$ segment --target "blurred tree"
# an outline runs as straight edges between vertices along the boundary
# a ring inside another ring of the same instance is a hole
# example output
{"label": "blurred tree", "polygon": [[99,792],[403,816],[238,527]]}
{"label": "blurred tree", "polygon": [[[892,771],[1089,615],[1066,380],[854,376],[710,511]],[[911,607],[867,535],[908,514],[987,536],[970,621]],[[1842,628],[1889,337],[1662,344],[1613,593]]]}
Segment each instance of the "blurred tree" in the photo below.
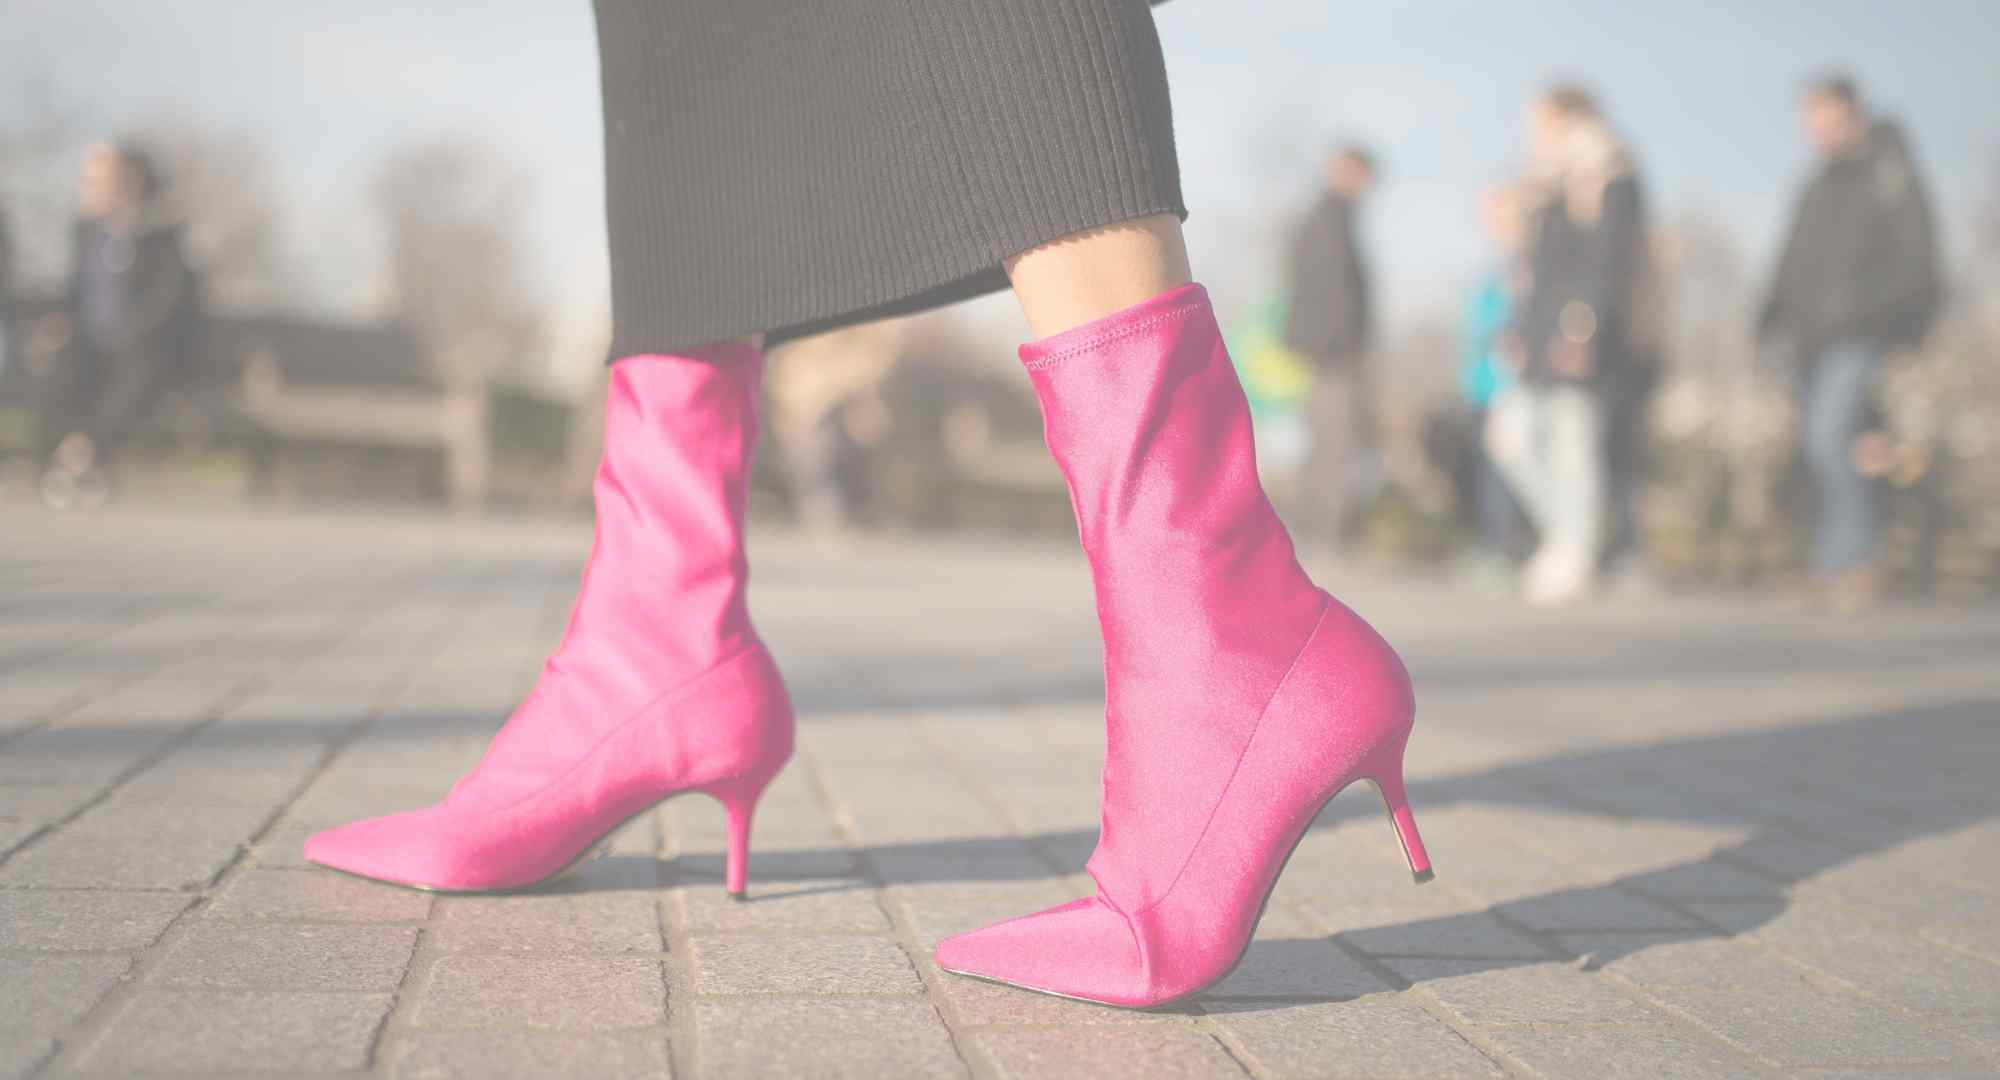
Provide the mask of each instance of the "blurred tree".
{"label": "blurred tree", "polygon": [[59,288],[69,257],[69,225],[73,211],[75,152],[82,141],[80,117],[76,110],[58,98],[47,78],[29,77],[21,79],[6,91],[15,97],[10,114],[18,119],[0,129],[0,210],[8,217],[14,244],[14,287],[44,293]]}
{"label": "blurred tree", "polygon": [[388,306],[423,336],[430,354],[448,380],[479,380],[495,374],[523,375],[541,335],[541,320],[521,274],[519,228],[526,189],[525,176],[488,147],[463,140],[441,140],[407,146],[385,159],[369,188],[388,231]]}
{"label": "blurred tree", "polygon": [[[203,274],[207,299],[230,310],[282,308],[297,298],[280,254],[280,210],[265,149],[249,137],[212,131],[180,119],[142,123],[124,136],[153,154],[168,184],[167,209],[186,223],[189,258]],[[79,111],[60,99],[46,78],[31,77],[21,81],[13,114],[20,119],[0,130],[0,208],[5,210],[15,233],[17,286],[39,292],[56,291],[68,269],[78,158],[83,147],[104,133],[92,132]]]}
{"label": "blurred tree", "polygon": [[1747,332],[1755,298],[1751,295],[1745,256],[1732,230],[1721,217],[1699,209],[1679,213],[1663,230],[1658,247],[1674,320],[1669,337],[1673,362],[1687,375],[1710,381],[1725,381],[1758,364]]}
{"label": "blurred tree", "polygon": [[1988,195],[1984,218],[1983,239],[1983,248],[1989,256],[2000,256],[2000,154],[1996,154],[1991,175],[1992,187]]}
{"label": "blurred tree", "polygon": [[187,122],[169,120],[143,125],[135,140],[154,155],[169,185],[164,196],[169,210],[184,223],[189,260],[202,275],[205,304],[222,311],[267,311],[298,306],[297,286],[282,257],[281,203],[273,180],[269,157],[262,144],[245,135],[212,131]]}

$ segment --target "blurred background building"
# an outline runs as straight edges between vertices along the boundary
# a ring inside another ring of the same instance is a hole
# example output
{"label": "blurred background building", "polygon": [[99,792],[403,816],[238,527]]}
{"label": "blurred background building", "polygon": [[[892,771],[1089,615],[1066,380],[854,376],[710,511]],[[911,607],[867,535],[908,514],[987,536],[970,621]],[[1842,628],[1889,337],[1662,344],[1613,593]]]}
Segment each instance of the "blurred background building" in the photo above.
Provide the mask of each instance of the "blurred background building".
{"label": "blurred background building", "polygon": [[[1859,0],[1645,11],[1582,3],[1337,5],[1289,0],[1243,9],[1184,0],[1158,11],[1175,85],[1195,263],[1221,304],[1257,413],[1263,463],[1288,514],[1309,506],[1311,368],[1283,348],[1289,255],[1337,142],[1373,150],[1380,172],[1354,228],[1372,278],[1365,452],[1351,455],[1346,553],[1467,573],[1479,548],[1480,403],[1464,395],[1468,299],[1496,264],[1479,193],[1529,167],[1523,112],[1556,77],[1589,86],[1643,170],[1649,211],[1645,245],[1662,301],[1658,385],[1636,423],[1648,466],[1632,488],[1647,585],[1694,579],[1786,581],[1803,569],[1814,496],[1800,457],[1795,364],[1757,341],[1756,310],[1813,153],[1797,130],[1805,80],[1834,67],[1854,73],[1872,106],[1909,131],[1935,213],[1946,300],[1928,335],[1884,368],[1862,457],[1883,498],[1882,572],[1899,588],[1987,593],[2000,586],[2000,113],[1990,5],[1956,0],[1893,13]],[[583,5],[496,1],[472,37],[458,15],[369,0],[329,7],[192,0],[153,6],[106,0],[13,0],[0,15],[0,495],[9,508],[49,499],[40,447],[51,387],[72,353],[78,179],[91,147],[110,137],[143,149],[166,181],[156,214],[174,224],[199,296],[199,331],[120,455],[117,497],[276,501],[399,500],[494,512],[585,507],[607,321],[597,82],[591,19]],[[760,508],[827,530],[887,527],[1067,530],[1068,508],[1011,351],[1026,329],[1004,295],[942,313],[793,344],[773,356]],[[109,496],[79,488],[57,502]]]}

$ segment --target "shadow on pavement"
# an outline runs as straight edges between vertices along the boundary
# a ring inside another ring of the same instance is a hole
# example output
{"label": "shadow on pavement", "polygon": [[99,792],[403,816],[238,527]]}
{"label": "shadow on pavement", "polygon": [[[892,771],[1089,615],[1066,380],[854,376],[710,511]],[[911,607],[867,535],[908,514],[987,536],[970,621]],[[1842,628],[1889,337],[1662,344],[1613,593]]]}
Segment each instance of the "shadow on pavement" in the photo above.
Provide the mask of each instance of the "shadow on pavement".
{"label": "shadow on pavement", "polygon": [[[1699,856],[1631,872],[1594,885],[1559,888],[1513,898],[1472,911],[1336,933],[1333,938],[1371,956],[1422,960],[1419,981],[1575,957],[1594,969],[1648,948],[1752,932],[1791,907],[1786,889],[1905,842],[1987,821],[2000,807],[1990,778],[2000,771],[2000,698],[1975,699],[1747,733],[1707,736],[1556,756],[1413,784],[1412,797],[1420,815],[1456,806],[1610,815],[1630,823],[1643,844],[1643,826],[1662,823],[1716,827],[1747,833],[1740,841]],[[999,837],[867,846],[855,852],[876,872],[847,884],[828,884],[827,863],[847,849],[759,853],[756,873],[769,898],[873,885],[1020,880],[1050,873],[1022,862],[1018,837]],[[1532,957],[1450,957],[1424,942],[1463,940],[1489,917],[1545,941],[1541,930],[1588,936],[1593,945]],[[1324,957],[1325,938],[1261,939],[1242,965],[1243,975],[1296,969]],[[1379,815],[1379,805],[1364,790],[1331,803],[1314,829]],[[718,857],[692,855],[662,866],[669,882],[721,877]],[[1043,851],[1087,851],[1095,835],[1071,830],[1027,837]],[[1918,904],[1926,883],[1908,882]],[[1230,1009],[1255,1008],[1255,1002],[1235,999]],[[1451,875],[1451,863],[1440,857],[1440,878]],[[1383,872],[1379,861],[1365,859],[1368,872]],[[1913,898],[1883,896],[1888,906]],[[1286,1004],[1313,999],[1286,994]]]}

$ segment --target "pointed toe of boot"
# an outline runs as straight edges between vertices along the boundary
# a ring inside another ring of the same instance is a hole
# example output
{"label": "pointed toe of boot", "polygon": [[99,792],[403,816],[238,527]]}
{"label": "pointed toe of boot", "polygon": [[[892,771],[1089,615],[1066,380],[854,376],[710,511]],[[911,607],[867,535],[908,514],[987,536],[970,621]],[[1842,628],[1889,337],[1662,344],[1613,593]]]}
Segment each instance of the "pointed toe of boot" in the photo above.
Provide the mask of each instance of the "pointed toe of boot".
{"label": "pointed toe of boot", "polygon": [[307,861],[320,866],[366,877],[381,877],[386,869],[382,855],[384,847],[376,841],[382,825],[390,818],[371,818],[323,830],[308,837],[304,844],[302,854]]}
{"label": "pointed toe of boot", "polygon": [[437,831],[428,822],[435,809],[408,812],[363,820],[318,832],[306,840],[302,854],[308,862],[347,873],[408,887],[447,891],[482,888],[433,839]]}
{"label": "pointed toe of boot", "polygon": [[1128,1007],[1145,1007],[1162,1002],[1149,988],[1143,960],[1129,922],[1115,909],[1093,896],[945,939],[936,949],[935,960],[943,970],[1058,996]]}

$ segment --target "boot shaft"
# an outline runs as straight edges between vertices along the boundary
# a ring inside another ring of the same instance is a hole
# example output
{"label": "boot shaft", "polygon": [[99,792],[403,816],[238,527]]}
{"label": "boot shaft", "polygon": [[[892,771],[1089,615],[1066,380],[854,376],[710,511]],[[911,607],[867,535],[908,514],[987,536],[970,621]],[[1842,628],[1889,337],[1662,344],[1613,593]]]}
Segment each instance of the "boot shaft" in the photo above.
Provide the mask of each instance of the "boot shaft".
{"label": "boot shaft", "polygon": [[693,675],[756,641],[746,603],[748,568],[743,541],[748,487],[758,436],[762,353],[745,343],[706,346],[678,356],[630,356],[613,364],[605,405],[604,446],[593,489],[596,522],[592,553],[558,661],[584,661],[571,655],[583,642],[614,639],[644,655],[626,657],[620,670]]}

